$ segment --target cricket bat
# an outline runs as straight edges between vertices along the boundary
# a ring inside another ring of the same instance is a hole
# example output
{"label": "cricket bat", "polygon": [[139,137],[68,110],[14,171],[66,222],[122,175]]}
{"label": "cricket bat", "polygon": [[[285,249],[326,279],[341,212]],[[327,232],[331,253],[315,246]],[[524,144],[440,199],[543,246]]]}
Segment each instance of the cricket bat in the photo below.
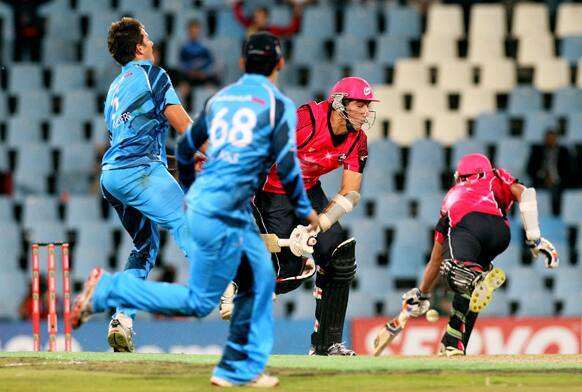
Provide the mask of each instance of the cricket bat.
{"label": "cricket bat", "polygon": [[290,242],[289,239],[281,239],[275,234],[261,234],[262,239],[266,245],[267,249],[270,253],[277,253],[281,252],[281,247],[288,247]]}
{"label": "cricket bat", "polygon": [[377,335],[374,341],[374,356],[379,356],[383,350],[387,347],[404,328],[410,316],[405,303],[401,311],[397,317],[387,322]]}

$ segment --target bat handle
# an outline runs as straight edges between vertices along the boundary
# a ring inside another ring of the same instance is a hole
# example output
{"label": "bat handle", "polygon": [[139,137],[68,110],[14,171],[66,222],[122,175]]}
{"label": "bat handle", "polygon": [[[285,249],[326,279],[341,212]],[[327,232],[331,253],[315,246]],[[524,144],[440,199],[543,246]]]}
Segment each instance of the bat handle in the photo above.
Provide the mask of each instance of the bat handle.
{"label": "bat handle", "polygon": [[290,245],[290,240],[288,239],[279,239],[277,242],[277,244],[281,247],[289,247]]}

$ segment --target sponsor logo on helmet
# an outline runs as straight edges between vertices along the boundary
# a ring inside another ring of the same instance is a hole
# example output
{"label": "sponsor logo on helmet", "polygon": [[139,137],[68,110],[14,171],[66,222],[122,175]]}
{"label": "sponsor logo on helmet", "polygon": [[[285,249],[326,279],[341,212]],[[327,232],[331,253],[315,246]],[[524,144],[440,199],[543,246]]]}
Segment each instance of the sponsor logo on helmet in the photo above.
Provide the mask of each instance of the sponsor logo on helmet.
{"label": "sponsor logo on helmet", "polygon": [[369,95],[371,94],[371,90],[370,87],[365,87],[363,91],[364,95]]}

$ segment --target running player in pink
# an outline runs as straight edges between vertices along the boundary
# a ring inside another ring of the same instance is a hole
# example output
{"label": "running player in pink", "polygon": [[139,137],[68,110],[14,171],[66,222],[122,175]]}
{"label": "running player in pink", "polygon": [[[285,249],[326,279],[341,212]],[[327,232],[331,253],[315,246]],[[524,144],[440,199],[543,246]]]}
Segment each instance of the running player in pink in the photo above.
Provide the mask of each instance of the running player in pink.
{"label": "running player in pink", "polygon": [[[298,108],[298,124],[296,134],[297,150],[306,190],[314,208],[319,213],[330,213],[334,207],[348,211],[353,207],[351,195],[359,196],[360,185],[368,154],[366,133],[362,130],[372,125],[374,114],[370,106],[376,100],[367,81],[357,77],[346,77],[335,84],[330,93],[328,100],[321,102],[310,102]],[[280,253],[273,254],[273,261],[277,275],[276,294],[284,294],[299,287],[304,279],[311,276],[305,269],[315,270],[313,259],[317,267],[316,286],[314,292],[316,300],[315,325],[311,340],[310,355],[356,355],[353,351],[345,347],[342,342],[343,329],[349,294],[349,287],[356,273],[355,239],[349,238],[338,222],[323,228],[318,236],[311,260],[308,252],[303,255],[286,248]],[[284,189],[273,166],[262,189],[256,194],[254,202],[257,223],[263,232],[276,234],[281,238],[289,238],[296,227],[307,222],[291,215],[292,207],[285,195]],[[343,167],[342,187],[338,190],[326,190],[339,192],[329,201],[319,181],[320,176]]]}
{"label": "running player in pink", "polygon": [[509,222],[506,217],[513,203],[518,202],[527,242],[534,256],[545,255],[547,268],[556,268],[559,263],[558,253],[550,242],[540,236],[535,188],[527,188],[504,169],[494,169],[486,156],[479,154],[468,154],[460,160],[455,175],[455,184],[446,195],[441,206],[440,218],[435,228],[434,245],[420,286],[405,293],[402,299],[412,307],[411,315],[416,317],[425,313],[429,308],[430,290],[439,273],[454,292],[453,308],[447,329],[442,339],[441,354],[447,356],[464,355],[473,328],[479,312],[490,303],[493,291],[502,285],[505,280],[505,273],[499,268],[493,268],[492,261],[509,246],[510,238]]}

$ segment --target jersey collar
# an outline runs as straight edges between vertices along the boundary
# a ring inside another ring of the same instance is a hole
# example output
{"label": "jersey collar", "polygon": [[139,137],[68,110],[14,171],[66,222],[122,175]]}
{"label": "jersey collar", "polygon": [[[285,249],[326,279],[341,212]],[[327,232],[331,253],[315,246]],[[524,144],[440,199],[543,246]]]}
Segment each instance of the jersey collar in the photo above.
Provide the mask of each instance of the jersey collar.
{"label": "jersey collar", "polygon": [[129,62],[124,66],[122,67],[125,68],[130,67],[136,65],[147,65],[151,66],[153,65],[153,61],[151,60],[135,60]]}

